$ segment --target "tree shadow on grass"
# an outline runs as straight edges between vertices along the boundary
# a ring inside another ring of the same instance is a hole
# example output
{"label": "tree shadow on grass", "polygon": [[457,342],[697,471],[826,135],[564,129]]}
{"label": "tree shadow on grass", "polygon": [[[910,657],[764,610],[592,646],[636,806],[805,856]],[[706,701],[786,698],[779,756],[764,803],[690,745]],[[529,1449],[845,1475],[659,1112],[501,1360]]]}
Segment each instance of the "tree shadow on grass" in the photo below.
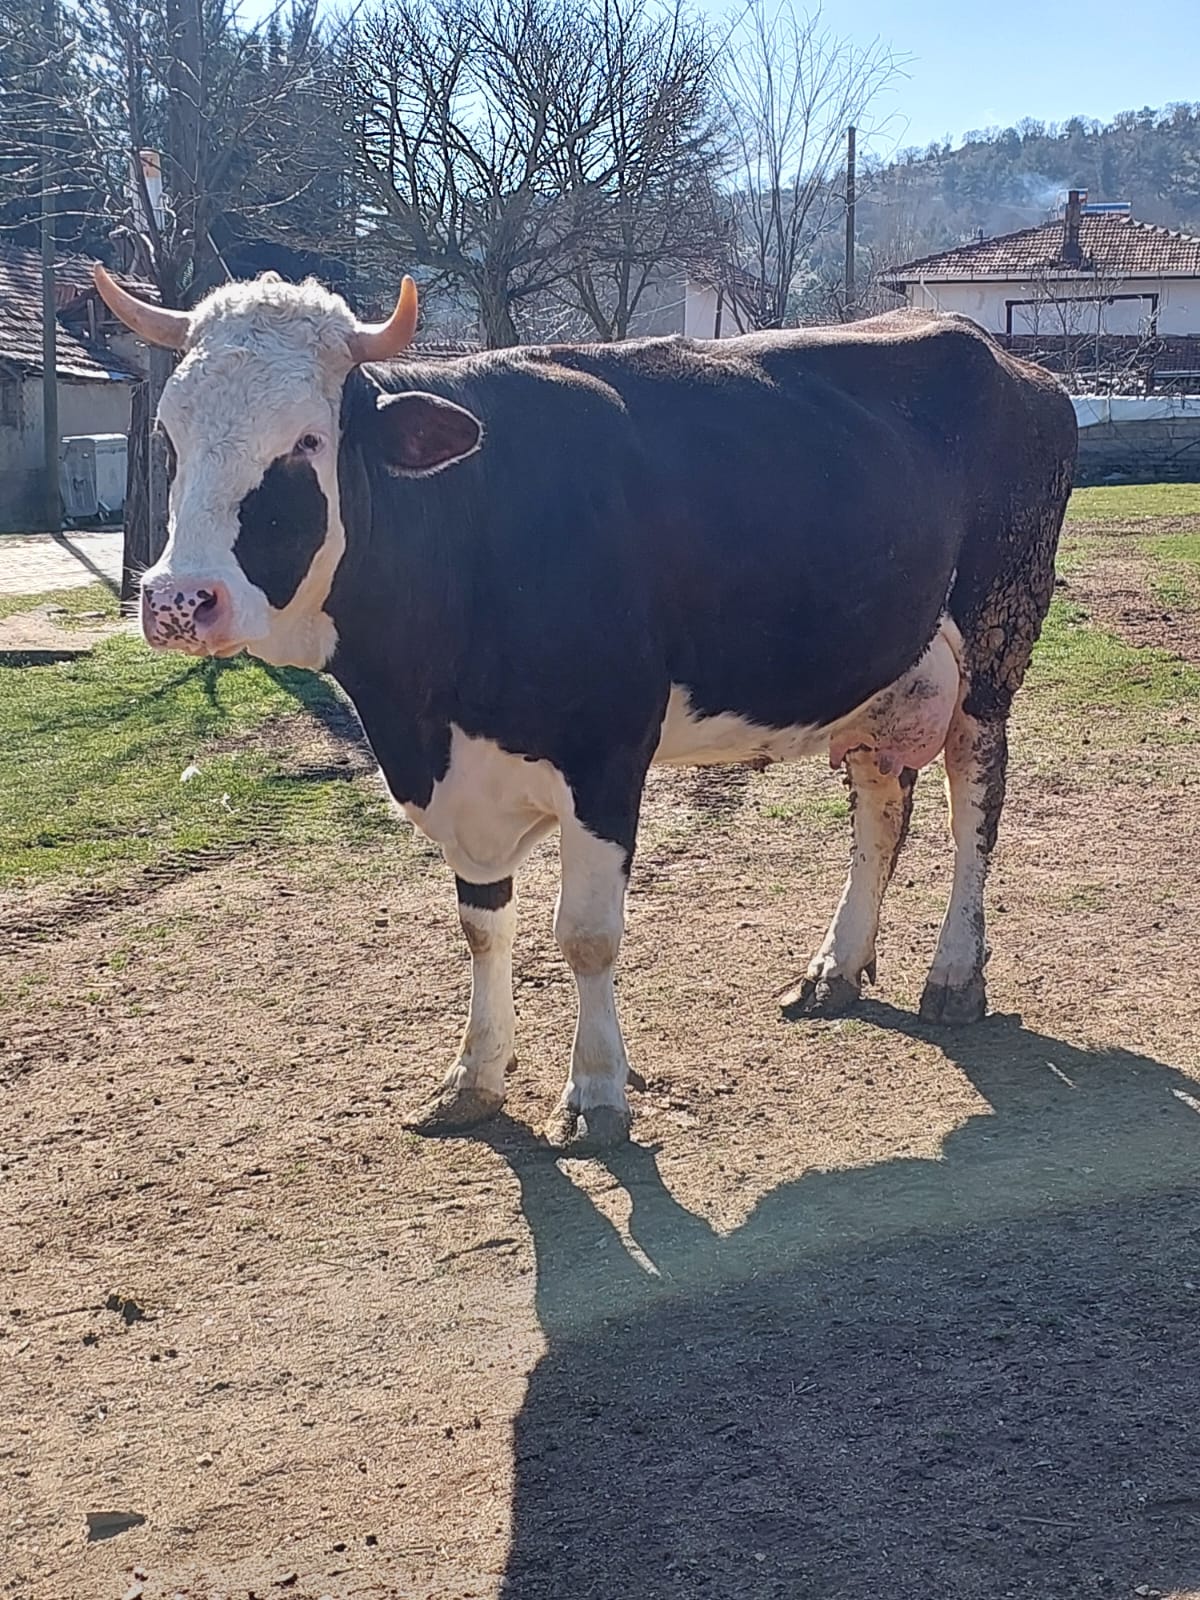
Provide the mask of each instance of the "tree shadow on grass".
{"label": "tree shadow on grass", "polygon": [[545,1150],[510,1125],[494,1137],[518,1177],[538,1259],[537,1308],[548,1345],[517,1421],[512,1542],[503,1593],[507,1600],[683,1600],[692,1598],[952,1600],[1125,1594],[1139,1584],[1163,1592],[1200,1589],[1200,1102],[1194,1081],[1167,1065],[1123,1050],[1085,1052],[1004,1016],[939,1037],[890,1006],[865,1005],[864,1021],[942,1044],[949,1070],[965,1072],[990,1107],[949,1135],[939,1159],[896,1159],[861,1168],[808,1173],[768,1194],[743,1226],[725,1238],[673,1200],[650,1150],[633,1145],[608,1162],[632,1199],[631,1236],[654,1270],[647,1270]]}
{"label": "tree shadow on grass", "polygon": [[263,669],[276,685],[295,698],[298,703],[321,723],[327,732],[338,741],[367,754],[374,766],[374,758],[358,717],[350,701],[337,690],[330,679],[319,673],[293,668],[280,668],[264,665]]}

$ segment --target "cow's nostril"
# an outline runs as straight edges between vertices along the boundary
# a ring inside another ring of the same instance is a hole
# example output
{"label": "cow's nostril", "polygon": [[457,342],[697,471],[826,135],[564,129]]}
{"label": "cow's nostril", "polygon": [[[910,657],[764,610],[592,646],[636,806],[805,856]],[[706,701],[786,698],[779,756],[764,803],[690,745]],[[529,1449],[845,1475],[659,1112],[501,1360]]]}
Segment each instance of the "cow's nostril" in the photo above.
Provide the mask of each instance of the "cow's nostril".
{"label": "cow's nostril", "polygon": [[193,613],[195,622],[202,624],[207,624],[214,620],[218,610],[218,601],[217,596],[206,591],[200,591],[197,604]]}

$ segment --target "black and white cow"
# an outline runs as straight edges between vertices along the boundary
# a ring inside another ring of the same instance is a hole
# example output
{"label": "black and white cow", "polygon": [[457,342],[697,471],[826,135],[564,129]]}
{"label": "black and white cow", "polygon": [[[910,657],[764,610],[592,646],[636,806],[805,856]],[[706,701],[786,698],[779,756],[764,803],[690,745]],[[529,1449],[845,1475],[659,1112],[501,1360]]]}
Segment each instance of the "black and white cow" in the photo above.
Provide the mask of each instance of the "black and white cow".
{"label": "black and white cow", "polygon": [[971,1022],[985,1009],[983,884],[1005,790],[1007,719],[1052,594],[1054,555],[1076,453],[1074,410],[1051,377],[1006,355],[966,319],[905,312],[839,328],[756,334],[719,343],[666,337],[608,346],[511,349],[435,364],[382,365],[410,342],[417,313],[409,281],[388,324],[367,328],[321,286],[265,279],[220,288],[189,315],[134,300],[97,269],[103,299],[135,332],[184,352],[159,407],[175,460],[167,550],[142,581],[143,628],[151,645],[329,670],[354,702],[395,800],[446,855],[474,968],[469,1018],[457,1062],[412,1126],[462,1127],[499,1110],[514,1049],[512,878],[539,840],[559,829],[562,873],[555,934],[578,983],[579,1012],[568,1079],[548,1133],[576,1149],[628,1135],[627,1063],[612,986],[644,781],[650,764],[786,760],[821,751],[846,770],[854,801],[851,873],[827,936],[785,1005],[825,1014],[850,1004],[873,972],[880,905],[908,825],[917,768],[944,753],[955,850],[953,889],[921,1007],[929,1021]]}

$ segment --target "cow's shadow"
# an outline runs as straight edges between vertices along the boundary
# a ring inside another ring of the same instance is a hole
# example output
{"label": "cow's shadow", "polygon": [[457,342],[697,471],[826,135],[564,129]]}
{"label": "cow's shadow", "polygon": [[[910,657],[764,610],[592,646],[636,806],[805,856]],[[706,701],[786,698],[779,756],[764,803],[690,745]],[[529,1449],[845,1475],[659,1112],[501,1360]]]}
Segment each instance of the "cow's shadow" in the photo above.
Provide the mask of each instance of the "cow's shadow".
{"label": "cow's shadow", "polygon": [[[942,1036],[948,1069],[965,1071],[990,1107],[949,1136],[938,1159],[897,1159],[858,1169],[810,1173],[766,1196],[745,1225],[725,1238],[672,1199],[650,1150],[632,1146],[609,1163],[633,1200],[630,1233],[652,1272],[545,1151],[508,1126],[494,1140],[517,1174],[537,1254],[537,1308],[547,1343],[517,1422],[512,1540],[503,1594],[507,1600],[742,1600],[1065,1597],[1200,1589],[1200,1107],[1195,1082],[1162,1063],[1120,1050],[1090,1054],[996,1016],[976,1028]],[[873,1003],[861,1015],[878,1026],[934,1038],[904,1013]]]}

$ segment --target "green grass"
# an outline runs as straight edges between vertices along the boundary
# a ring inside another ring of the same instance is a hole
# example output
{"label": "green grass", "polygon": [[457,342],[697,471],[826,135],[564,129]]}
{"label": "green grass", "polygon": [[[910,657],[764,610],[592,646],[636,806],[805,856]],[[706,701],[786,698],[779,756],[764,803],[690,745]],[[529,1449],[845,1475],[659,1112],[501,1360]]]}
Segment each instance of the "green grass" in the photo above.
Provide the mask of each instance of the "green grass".
{"label": "green grass", "polygon": [[[28,883],[54,877],[110,875],[181,852],[234,850],[263,839],[302,844],[318,837],[363,841],[393,827],[384,802],[371,785],[286,768],[287,737],[264,743],[261,730],[282,718],[304,718],[303,706],[331,693],[312,675],[264,668],[243,659],[222,662],[153,654],[137,639],[119,634],[78,659],[44,666],[0,666],[0,880],[0,884]],[[180,775],[193,763],[200,773],[185,784]]]}
{"label": "green grass", "polygon": [[1095,557],[1100,542],[1094,538],[1073,534],[1069,531],[1064,531],[1058,547],[1056,561],[1056,572],[1061,576],[1069,576]]}
{"label": "green grass", "polygon": [[842,794],[812,795],[768,803],[761,808],[761,815],[766,819],[784,822],[800,822],[830,826],[844,823],[850,814],[848,798]]}
{"label": "green grass", "polygon": [[1088,624],[1078,607],[1057,598],[1053,603],[1029,672],[1030,687],[1050,694],[1055,712],[1077,712],[1099,707],[1138,713],[1175,708],[1200,700],[1200,670],[1163,650],[1132,646]]}
{"label": "green grass", "polygon": [[105,620],[116,620],[120,615],[120,601],[105,584],[96,583],[30,595],[0,595],[0,620],[16,614],[48,609],[63,610],[67,614],[53,619],[65,625],[78,621],[81,613],[101,613]]}
{"label": "green grass", "polygon": [[1181,533],[1164,535],[1151,539],[1140,540],[1141,547],[1154,559],[1200,569],[1200,533]]}
{"label": "green grass", "polygon": [[1125,485],[1077,489],[1072,496],[1067,511],[1067,522],[1104,523],[1176,516],[1200,516],[1200,483],[1179,484]]}
{"label": "green grass", "polygon": [[1151,594],[1162,605],[1172,611],[1178,612],[1196,609],[1197,599],[1194,581],[1184,568],[1172,567],[1162,572],[1151,574],[1148,581]]}
{"label": "green grass", "polygon": [[1138,547],[1147,556],[1153,567],[1149,580],[1150,591],[1161,604],[1175,611],[1191,611],[1200,608],[1200,534],[1182,533],[1138,540]]}

